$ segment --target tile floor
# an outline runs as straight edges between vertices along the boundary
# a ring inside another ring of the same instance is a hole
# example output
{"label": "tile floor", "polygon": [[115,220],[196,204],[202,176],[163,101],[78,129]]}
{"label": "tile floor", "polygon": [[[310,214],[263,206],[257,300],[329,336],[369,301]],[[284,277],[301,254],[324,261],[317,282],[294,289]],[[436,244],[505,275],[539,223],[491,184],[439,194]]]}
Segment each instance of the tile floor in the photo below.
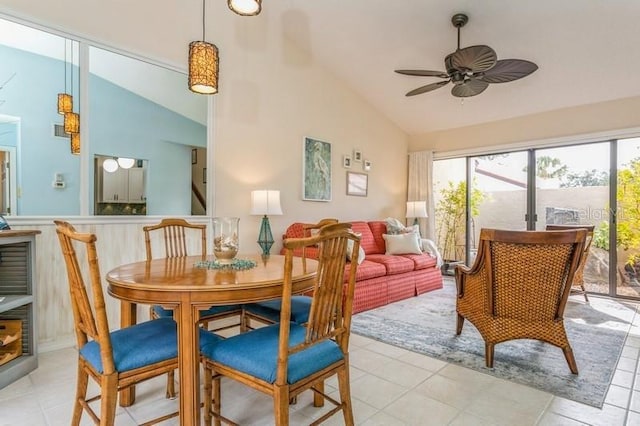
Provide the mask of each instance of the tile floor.
{"label": "tile floor", "polygon": [[[358,425],[581,425],[640,425],[640,372],[637,367],[640,350],[640,315],[636,314],[603,409],[597,409],[543,392],[356,335],[352,336],[351,357],[352,369],[351,380],[355,419]],[[27,376],[0,390],[0,426],[69,425],[75,385],[76,350],[70,348],[40,354],[39,368]],[[272,425],[271,399],[230,381],[223,381],[223,403],[225,415],[244,425]],[[118,407],[116,425],[132,426],[164,412],[172,412],[177,402],[164,399],[165,378],[161,377],[138,386],[136,405],[125,409]],[[310,391],[300,396],[296,405],[291,406],[290,423],[294,425],[307,424],[324,412],[312,406]],[[327,426],[344,424],[339,413],[326,421]],[[336,392],[336,381],[327,382],[328,392]],[[170,419],[162,425],[178,425],[178,419]],[[82,425],[92,424],[85,413]]]}

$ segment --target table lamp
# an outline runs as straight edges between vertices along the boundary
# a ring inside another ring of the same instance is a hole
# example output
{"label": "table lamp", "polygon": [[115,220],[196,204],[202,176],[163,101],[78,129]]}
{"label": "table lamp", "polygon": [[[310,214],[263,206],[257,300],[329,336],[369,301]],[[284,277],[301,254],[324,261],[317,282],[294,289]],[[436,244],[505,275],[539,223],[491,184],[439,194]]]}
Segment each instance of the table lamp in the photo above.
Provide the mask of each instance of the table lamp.
{"label": "table lamp", "polygon": [[414,225],[420,224],[418,223],[419,218],[428,218],[427,210],[426,201],[408,201],[406,209],[406,218],[414,218]]}
{"label": "table lamp", "polygon": [[281,215],[283,214],[280,203],[280,191],[276,190],[256,190],[251,192],[251,210],[250,214],[255,215],[263,215],[261,225],[257,242],[261,248],[264,256],[268,256],[270,249],[274,242],[269,222],[268,215]]}

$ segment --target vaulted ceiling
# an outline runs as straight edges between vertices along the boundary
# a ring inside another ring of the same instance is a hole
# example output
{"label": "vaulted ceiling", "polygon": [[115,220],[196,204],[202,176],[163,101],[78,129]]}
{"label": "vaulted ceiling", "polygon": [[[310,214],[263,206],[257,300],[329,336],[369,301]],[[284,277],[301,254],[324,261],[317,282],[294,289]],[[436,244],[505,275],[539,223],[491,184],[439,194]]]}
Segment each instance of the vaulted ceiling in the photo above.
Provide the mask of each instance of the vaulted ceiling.
{"label": "vaulted ceiling", "polygon": [[[640,50],[637,45],[640,40],[640,2],[636,0],[538,0],[534,1],[474,0],[323,0],[264,0],[263,9],[274,24],[282,24],[287,35],[302,48],[309,51],[317,62],[344,80],[356,91],[408,133],[415,134],[482,123],[563,108],[629,97],[640,96]],[[417,69],[444,70],[444,57],[456,49],[457,33],[451,22],[452,14],[466,12],[470,21],[461,31],[461,47],[483,44],[493,47],[499,59],[518,58],[534,62],[540,67],[534,74],[514,82],[490,85],[481,95],[463,99],[451,96],[451,85],[413,97],[404,97],[409,90],[442,79],[431,77],[411,77],[394,73],[394,69]]]}

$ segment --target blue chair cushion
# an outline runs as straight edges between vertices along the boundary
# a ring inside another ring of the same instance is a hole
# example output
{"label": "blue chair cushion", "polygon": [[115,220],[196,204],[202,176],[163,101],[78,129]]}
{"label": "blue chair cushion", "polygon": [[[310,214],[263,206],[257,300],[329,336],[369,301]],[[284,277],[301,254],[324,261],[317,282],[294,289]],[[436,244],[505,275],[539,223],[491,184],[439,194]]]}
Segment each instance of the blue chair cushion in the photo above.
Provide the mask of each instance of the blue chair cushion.
{"label": "blue chair cushion", "polygon": [[[201,351],[204,356],[214,361],[253,376],[270,383],[275,383],[277,372],[277,361],[280,324],[275,324],[257,329],[228,338],[217,343],[202,347]],[[336,342],[327,340],[289,356],[288,362],[287,379],[288,383],[292,384],[343,359],[343,354]],[[305,337],[306,327],[290,322],[290,347],[303,342]]]}
{"label": "blue chair cushion", "polygon": [[[206,317],[236,310],[240,310],[240,305],[226,305],[224,306],[213,306],[207,310],[200,311],[200,317]],[[173,318],[173,309],[165,309],[159,305],[153,305],[152,308],[154,312],[158,318]]]}
{"label": "blue chair cushion", "polygon": [[[160,318],[111,332],[111,341],[113,352],[113,357],[116,371],[121,373],[176,357],[177,353],[177,325],[171,318]],[[100,351],[100,346],[97,341],[90,341],[80,349],[80,355],[100,373],[104,373]],[[216,342],[221,341],[221,337],[199,328],[200,347],[208,346],[214,346]]]}
{"label": "blue chair cushion", "polygon": [[[275,323],[280,321],[281,299],[274,299],[274,300],[252,303],[244,306],[244,309],[254,314],[265,318]],[[303,324],[308,322],[312,299],[311,297],[305,296],[292,296],[291,301],[291,316],[290,320],[298,324]]]}

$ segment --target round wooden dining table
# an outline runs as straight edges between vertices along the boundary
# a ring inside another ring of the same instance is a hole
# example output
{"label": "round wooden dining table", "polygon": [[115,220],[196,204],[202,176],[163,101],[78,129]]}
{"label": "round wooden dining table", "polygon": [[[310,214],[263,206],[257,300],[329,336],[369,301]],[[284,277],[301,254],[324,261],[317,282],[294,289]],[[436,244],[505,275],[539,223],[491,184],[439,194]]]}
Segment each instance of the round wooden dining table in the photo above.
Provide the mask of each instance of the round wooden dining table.
{"label": "round wooden dining table", "polygon": [[[215,257],[192,256],[151,260],[119,266],[107,273],[108,293],[121,301],[121,327],[136,324],[136,307],[138,303],[157,304],[173,309],[178,328],[179,385],[180,425],[200,425],[200,398],[198,325],[199,311],[215,305],[242,304],[281,297],[284,274],[284,256],[238,255],[237,259],[251,260],[257,263],[255,267],[243,270],[213,269],[197,265],[204,260],[213,261]],[[317,266],[316,260],[294,257],[293,262],[292,293],[302,293],[312,288]],[[125,406],[133,404],[135,397],[134,387],[121,392],[120,404]]]}

